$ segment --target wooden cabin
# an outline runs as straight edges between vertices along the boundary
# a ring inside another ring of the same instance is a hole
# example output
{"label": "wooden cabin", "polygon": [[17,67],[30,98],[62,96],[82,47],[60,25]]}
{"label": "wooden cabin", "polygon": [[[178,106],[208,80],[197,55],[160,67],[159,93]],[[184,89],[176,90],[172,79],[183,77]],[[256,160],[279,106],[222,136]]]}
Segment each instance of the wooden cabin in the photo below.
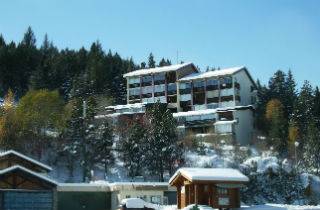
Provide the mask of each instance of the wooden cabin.
{"label": "wooden cabin", "polygon": [[169,184],[177,188],[177,205],[178,209],[183,208],[191,204],[203,205],[207,205],[212,207],[221,209],[238,208],[240,207],[240,194],[239,189],[245,186],[243,185],[249,181],[248,177],[247,177],[237,170],[233,169],[225,168],[180,168],[172,177],[169,181]]}
{"label": "wooden cabin", "polygon": [[57,206],[56,203],[56,190],[58,183],[46,176],[46,175],[51,169],[50,167],[24,155],[15,151],[12,150],[0,153],[0,210],[13,210],[32,209],[55,210]]}

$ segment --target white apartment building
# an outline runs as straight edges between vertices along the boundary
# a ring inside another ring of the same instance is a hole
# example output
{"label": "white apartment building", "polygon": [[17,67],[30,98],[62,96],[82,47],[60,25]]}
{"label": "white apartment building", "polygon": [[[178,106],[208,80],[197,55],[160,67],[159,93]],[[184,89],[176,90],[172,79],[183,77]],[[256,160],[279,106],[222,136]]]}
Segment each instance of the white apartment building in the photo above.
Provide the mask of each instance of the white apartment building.
{"label": "white apartment building", "polygon": [[222,136],[222,135],[229,136],[242,145],[248,144],[252,140],[253,126],[253,114],[256,97],[256,85],[246,67],[236,67],[205,72],[200,72],[193,63],[186,63],[182,64],[146,69],[140,69],[123,75],[127,80],[127,105],[110,106],[106,108],[110,116],[117,116],[126,115],[143,114],[147,105],[157,102],[166,103],[178,122],[179,133],[184,134]]}

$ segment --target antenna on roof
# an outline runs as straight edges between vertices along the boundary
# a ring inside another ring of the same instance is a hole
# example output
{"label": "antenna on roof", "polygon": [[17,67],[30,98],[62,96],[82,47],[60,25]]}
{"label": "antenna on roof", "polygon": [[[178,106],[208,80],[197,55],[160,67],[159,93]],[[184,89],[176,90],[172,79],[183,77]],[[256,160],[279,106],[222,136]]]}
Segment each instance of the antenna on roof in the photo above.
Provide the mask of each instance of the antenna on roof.
{"label": "antenna on roof", "polygon": [[176,64],[179,64],[179,51],[177,49],[176,56]]}

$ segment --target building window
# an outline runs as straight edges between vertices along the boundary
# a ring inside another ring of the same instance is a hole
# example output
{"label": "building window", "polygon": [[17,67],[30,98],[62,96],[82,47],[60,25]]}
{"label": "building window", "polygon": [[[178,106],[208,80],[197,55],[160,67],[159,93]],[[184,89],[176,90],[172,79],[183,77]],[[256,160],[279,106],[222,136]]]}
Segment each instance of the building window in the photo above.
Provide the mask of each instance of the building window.
{"label": "building window", "polygon": [[155,74],[154,77],[154,84],[156,85],[165,84],[165,74]]}
{"label": "building window", "polygon": [[161,204],[161,196],[151,196],[151,203],[157,204]]}
{"label": "building window", "polygon": [[218,189],[218,194],[221,195],[228,195],[228,189],[224,188],[218,188],[217,191]]}
{"label": "building window", "polygon": [[142,94],[142,98],[151,98],[152,97],[152,93],[145,93],[147,94]]}
{"label": "building window", "polygon": [[148,86],[152,85],[152,76],[142,76],[142,86]]}
{"label": "building window", "polygon": [[212,98],[207,98],[207,103],[218,103],[219,101],[219,97],[216,97]]}
{"label": "building window", "polygon": [[195,92],[204,91],[205,89],[205,81],[194,81],[193,84],[193,91]]}
{"label": "building window", "polygon": [[197,105],[198,103],[198,105],[203,104],[205,104],[205,92],[197,92],[199,93],[194,93],[193,96],[193,104]]}
{"label": "building window", "polygon": [[220,89],[223,89],[232,88],[232,78],[230,77],[223,77],[225,78],[221,78],[220,81]]}
{"label": "building window", "polygon": [[167,83],[175,83],[176,81],[176,72],[168,72],[166,75],[167,79],[166,77],[167,80]]}
{"label": "building window", "polygon": [[179,90],[180,94],[190,94],[191,92],[191,82],[187,82],[183,83],[180,83],[179,86]]}
{"label": "building window", "polygon": [[164,96],[165,96],[165,92],[155,92],[154,95],[155,97]]}
{"label": "building window", "polygon": [[221,102],[233,101],[233,96],[222,96],[221,98]]}
{"label": "building window", "polygon": [[219,205],[222,206],[227,206],[231,203],[230,202],[228,197],[219,197],[218,202]]}
{"label": "building window", "polygon": [[180,107],[181,107],[183,112],[190,111],[191,111],[191,101],[190,100],[188,101],[180,101]]}
{"label": "building window", "polygon": [[176,103],[177,101],[177,96],[175,95],[173,96],[168,96],[167,98],[167,102],[170,103]]}
{"label": "building window", "polygon": [[230,121],[234,119],[233,114],[233,112],[231,111],[227,111],[225,112],[220,112],[218,113],[219,119],[219,120],[224,121],[222,120],[226,120]]}
{"label": "building window", "polygon": [[208,80],[207,81],[207,85],[206,89],[210,91],[211,90],[215,90],[219,89],[218,84],[219,83],[217,79],[210,79]]}
{"label": "building window", "polygon": [[210,186],[206,185],[204,187],[204,192],[208,192],[209,191],[209,187]]}
{"label": "building window", "polygon": [[235,88],[239,90],[240,90],[240,84],[237,82],[235,82]]}
{"label": "building window", "polygon": [[168,84],[167,89],[167,94],[170,95],[175,95],[177,91],[177,87],[175,83],[170,83],[172,84]]}

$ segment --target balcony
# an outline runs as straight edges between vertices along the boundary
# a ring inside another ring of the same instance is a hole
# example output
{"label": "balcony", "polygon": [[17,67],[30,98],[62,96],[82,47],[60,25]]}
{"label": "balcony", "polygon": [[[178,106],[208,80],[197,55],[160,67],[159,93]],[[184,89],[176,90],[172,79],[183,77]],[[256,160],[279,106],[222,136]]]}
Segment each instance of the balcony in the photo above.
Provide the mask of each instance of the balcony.
{"label": "balcony", "polygon": [[230,88],[226,89],[222,89],[220,93],[221,96],[227,96],[234,95],[235,92],[233,88]]}
{"label": "balcony", "polygon": [[215,133],[218,134],[226,134],[233,133],[234,131],[234,124],[237,122],[233,120],[231,121],[219,121],[214,124],[215,128]]}

